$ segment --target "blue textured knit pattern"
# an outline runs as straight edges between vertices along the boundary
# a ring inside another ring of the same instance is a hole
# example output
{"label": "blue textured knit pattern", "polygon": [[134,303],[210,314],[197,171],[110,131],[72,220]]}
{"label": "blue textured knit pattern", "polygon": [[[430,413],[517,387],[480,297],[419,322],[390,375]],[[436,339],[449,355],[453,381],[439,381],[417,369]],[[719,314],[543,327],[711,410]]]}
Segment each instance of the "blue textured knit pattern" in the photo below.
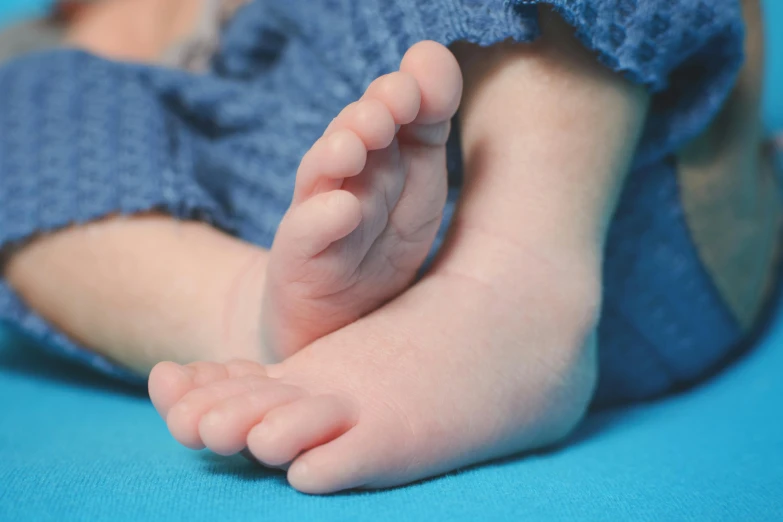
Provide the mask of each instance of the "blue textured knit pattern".
{"label": "blue textured knit pattern", "polygon": [[[298,160],[342,107],[358,98],[373,78],[396,69],[404,52],[415,42],[429,38],[447,44],[461,39],[487,45],[510,38],[528,42],[538,37],[537,4],[551,4],[607,66],[648,87],[656,95],[631,178],[649,177],[657,188],[636,190],[631,182],[610,235],[608,267],[617,259],[622,270],[607,270],[607,311],[601,327],[602,379],[598,397],[607,402],[650,396],[702,374],[726,354],[740,334],[704,271],[685,231],[669,156],[708,124],[729,92],[742,60],[743,25],[737,0],[554,0],[543,2],[512,0],[291,0],[284,2],[257,0],[242,10],[226,31],[211,73],[201,75],[108,61],[77,51],[57,51],[20,59],[0,69],[0,246],[22,241],[35,234],[117,212],[132,213],[157,207],[183,219],[202,219],[261,246],[269,246],[290,199]],[[0,286],[0,317],[51,347],[130,379],[129,374],[70,342],[24,306],[7,286]],[[459,151],[455,140],[450,152],[453,178],[458,179]],[[446,215],[450,214],[459,191],[453,187]]]}

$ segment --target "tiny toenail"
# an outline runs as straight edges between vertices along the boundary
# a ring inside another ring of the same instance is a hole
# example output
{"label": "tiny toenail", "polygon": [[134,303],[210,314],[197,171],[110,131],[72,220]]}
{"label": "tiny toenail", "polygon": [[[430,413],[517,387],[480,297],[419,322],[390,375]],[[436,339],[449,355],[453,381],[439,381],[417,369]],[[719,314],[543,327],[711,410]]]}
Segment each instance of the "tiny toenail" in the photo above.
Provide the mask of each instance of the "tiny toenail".
{"label": "tiny toenail", "polygon": [[274,438],[275,431],[274,424],[264,420],[261,424],[257,425],[254,430],[256,438],[265,442],[266,443],[270,443]]}
{"label": "tiny toenail", "polygon": [[181,415],[185,414],[185,415],[189,413],[191,409],[189,404],[187,402],[183,401],[179,403],[175,405],[175,406],[172,410],[172,412],[176,411],[177,414]]}
{"label": "tiny toenail", "polygon": [[258,438],[263,439],[267,439],[269,434],[268,423],[264,422],[257,425],[254,429],[254,435]]}
{"label": "tiny toenail", "polygon": [[310,472],[309,465],[305,461],[301,462],[297,462],[295,471],[297,476],[301,479],[306,480]]}
{"label": "tiny toenail", "polygon": [[326,205],[331,209],[339,209],[340,207],[341,202],[341,198],[339,194],[332,193],[326,200]]}
{"label": "tiny toenail", "polygon": [[331,149],[335,149],[340,147],[341,143],[344,139],[344,133],[338,130],[326,138],[328,147]]}
{"label": "tiny toenail", "polygon": [[202,420],[207,426],[214,427],[224,423],[224,416],[222,412],[218,411],[212,411],[207,413]]}

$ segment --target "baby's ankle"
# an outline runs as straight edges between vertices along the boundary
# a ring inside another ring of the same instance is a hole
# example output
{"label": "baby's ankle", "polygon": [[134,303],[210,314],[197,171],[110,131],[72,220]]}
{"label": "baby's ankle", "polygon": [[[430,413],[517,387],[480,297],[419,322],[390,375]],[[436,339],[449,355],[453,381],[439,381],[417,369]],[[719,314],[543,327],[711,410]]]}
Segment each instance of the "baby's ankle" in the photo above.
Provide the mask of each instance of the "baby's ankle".
{"label": "baby's ankle", "polygon": [[[463,287],[454,300],[470,300],[470,308],[489,318],[486,322],[495,332],[492,337],[505,337],[514,351],[523,352],[524,372],[531,372],[530,382],[546,381],[534,392],[542,394],[538,402],[548,405],[541,412],[540,446],[556,443],[570,433],[584,415],[591,400],[597,379],[597,361],[596,330],[600,314],[602,290],[599,256],[584,252],[561,253],[520,250],[521,246],[499,243],[485,238],[472,241],[475,247],[475,256],[461,256],[450,259],[448,253],[433,268],[427,278],[441,279],[442,284]],[[514,250],[513,254],[501,255],[504,249]],[[507,265],[507,257],[514,261]]]}
{"label": "baby's ankle", "polygon": [[592,329],[599,313],[602,294],[602,246],[599,242],[550,240],[533,237],[523,232],[509,236],[484,228],[455,224],[451,236],[432,268],[433,273],[451,274],[474,279],[510,302],[529,299],[532,295],[559,297],[565,300],[563,304],[573,308],[565,317],[574,315],[584,318],[586,324]]}

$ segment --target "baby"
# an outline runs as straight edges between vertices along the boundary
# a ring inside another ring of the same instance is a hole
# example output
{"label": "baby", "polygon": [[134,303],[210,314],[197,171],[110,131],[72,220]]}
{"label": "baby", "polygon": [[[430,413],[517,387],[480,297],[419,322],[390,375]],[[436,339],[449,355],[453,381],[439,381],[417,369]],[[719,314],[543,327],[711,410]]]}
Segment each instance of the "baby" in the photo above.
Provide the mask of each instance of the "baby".
{"label": "baby", "polygon": [[[92,151],[103,138],[75,118],[68,139],[79,157],[47,151],[56,171],[80,163],[77,177],[52,178],[47,165],[16,152],[25,129],[13,116],[19,105],[0,105],[0,129],[16,129],[0,140],[0,211],[8,290],[0,300],[0,313],[23,330],[120,375],[147,375],[151,399],[177,442],[223,455],[245,452],[266,466],[284,468],[293,487],[310,494],[399,485],[476,463],[559,443],[574,429],[589,407],[653,397],[695,381],[725,362],[756,326],[774,282],[780,217],[774,178],[759,154],[758,101],[761,47],[756,2],[703,3],[598,0],[537,7],[535,2],[459,2],[452,13],[439,3],[339,3],[255,2],[238,13],[207,76],[110,62],[71,50],[20,60],[0,72],[1,92],[18,93],[25,73],[35,68],[55,77],[23,84],[35,91],[62,78],[78,78],[66,96],[70,110],[101,122],[119,146]],[[43,206],[50,194],[70,194],[80,208],[28,225],[16,202],[30,196],[29,183]],[[70,43],[114,57],[84,28]],[[743,12],[748,26],[746,65],[737,81]],[[462,165],[446,168],[450,136],[461,144]],[[116,93],[109,121],[90,109]],[[640,31],[677,44],[645,48]],[[329,108],[352,97],[360,84],[364,92],[335,115]],[[45,94],[36,98],[47,111],[59,102]],[[420,279],[416,279],[433,248],[439,252]],[[162,46],[137,60],[164,56]],[[397,71],[383,69],[404,53]],[[294,145],[310,140],[307,152]]]}

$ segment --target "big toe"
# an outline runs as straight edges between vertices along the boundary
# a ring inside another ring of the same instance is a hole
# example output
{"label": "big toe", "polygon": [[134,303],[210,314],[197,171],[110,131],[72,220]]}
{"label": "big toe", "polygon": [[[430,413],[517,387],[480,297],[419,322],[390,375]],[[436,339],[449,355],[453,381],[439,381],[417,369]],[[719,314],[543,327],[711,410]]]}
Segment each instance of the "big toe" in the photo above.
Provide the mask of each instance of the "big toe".
{"label": "big toe", "polygon": [[348,431],[355,423],[355,411],[351,403],[333,396],[315,396],[292,402],[277,408],[268,413],[262,422],[251,430],[247,438],[247,446],[256,459],[269,466],[278,467],[289,463],[299,454],[314,447],[331,441]]}
{"label": "big toe", "polygon": [[359,420],[354,427],[342,435],[302,453],[293,462],[288,471],[288,481],[296,489],[302,492],[312,494],[326,494],[350,489],[384,487],[401,483],[407,469],[413,465],[405,459],[402,449],[408,444],[392,430],[380,430]]}
{"label": "big toe", "polygon": [[409,49],[403,58],[400,68],[401,71],[412,75],[418,82],[421,93],[421,103],[419,113],[414,123],[425,125],[442,122],[449,119],[455,114],[460,103],[462,92],[462,75],[458,62],[454,56],[445,46],[433,41],[424,41],[416,44]]}

